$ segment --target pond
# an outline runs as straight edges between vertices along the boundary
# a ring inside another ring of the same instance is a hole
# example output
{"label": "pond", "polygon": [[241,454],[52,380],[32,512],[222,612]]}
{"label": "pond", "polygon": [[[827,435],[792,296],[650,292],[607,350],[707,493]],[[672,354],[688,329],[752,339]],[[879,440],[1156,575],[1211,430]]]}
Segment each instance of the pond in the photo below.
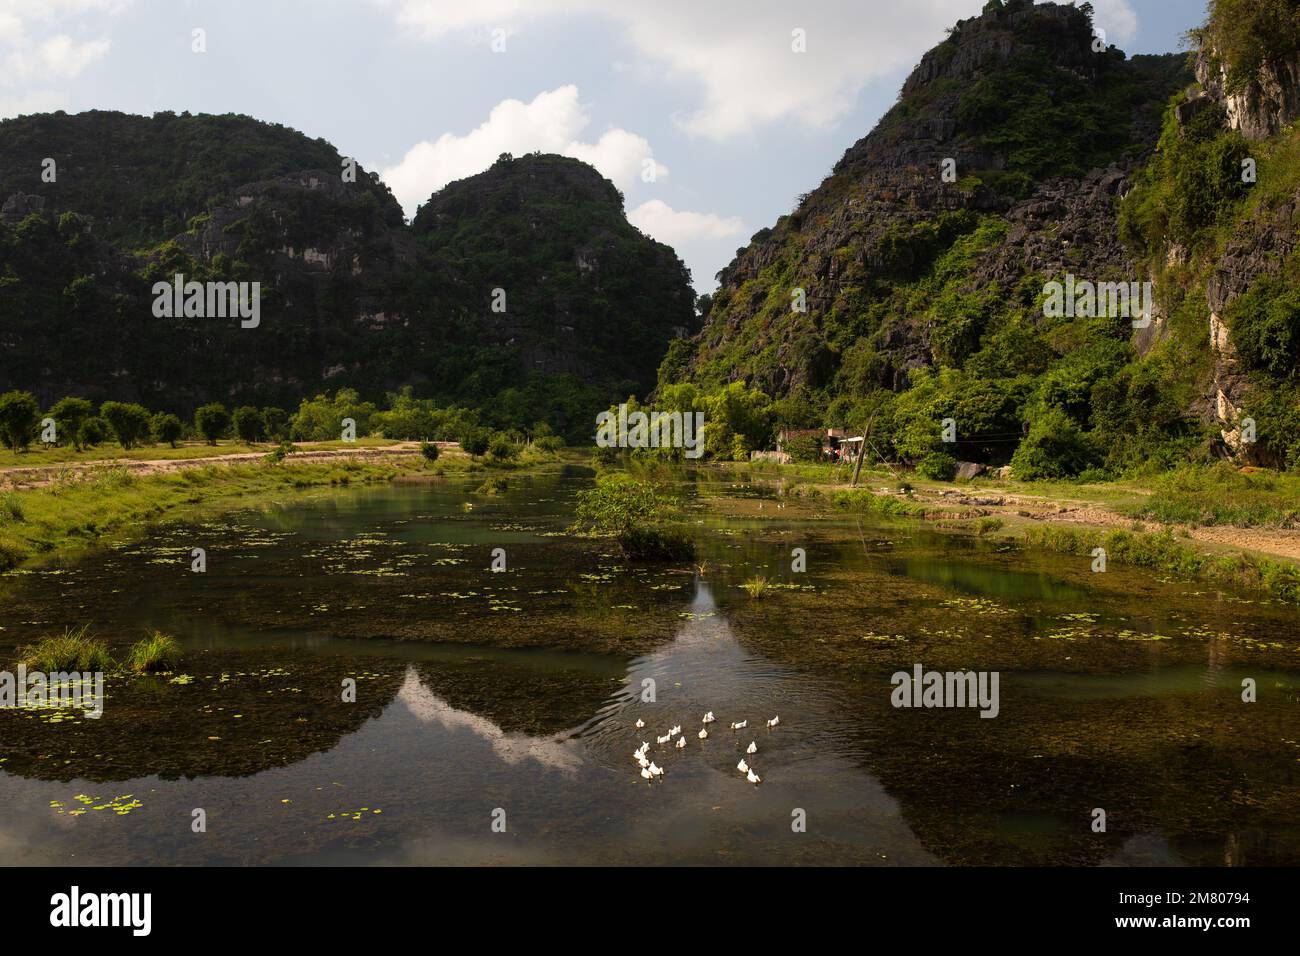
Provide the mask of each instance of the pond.
{"label": "pond", "polygon": [[[103,716],[34,708],[0,710],[0,855],[6,864],[801,864],[1296,865],[1300,855],[1300,611],[1257,597],[1115,566],[1094,575],[1088,558],[1034,553],[1001,541],[821,512],[742,478],[703,469],[680,481],[700,553],[692,565],[629,565],[609,542],[567,536],[576,493],[592,481],[589,470],[569,467],[484,488],[480,477],[309,494],[151,527],[130,543],[0,579],[0,658],[43,636],[85,624],[118,653],[156,627],[183,642],[181,671],[142,677],[108,676]],[[894,673],[924,671],[997,673],[998,713],[988,720],[977,707],[894,707]],[[647,783],[632,753],[644,740],[662,776]],[[762,575],[773,587],[757,598],[740,585]],[[192,549],[205,549],[206,572],[191,572]],[[677,724],[687,745],[657,744]],[[1245,679],[1255,682],[1257,701],[1242,701]],[[736,770],[743,757],[762,783]]]}

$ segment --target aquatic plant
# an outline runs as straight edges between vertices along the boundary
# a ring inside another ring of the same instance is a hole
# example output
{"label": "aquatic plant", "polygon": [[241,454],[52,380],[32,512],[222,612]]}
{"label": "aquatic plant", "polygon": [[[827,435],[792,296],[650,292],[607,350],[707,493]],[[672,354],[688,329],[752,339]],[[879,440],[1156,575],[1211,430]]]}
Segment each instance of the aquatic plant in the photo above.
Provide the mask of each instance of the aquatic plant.
{"label": "aquatic plant", "polygon": [[113,661],[106,645],[88,636],[89,624],[73,629],[66,629],[62,635],[47,637],[22,649],[18,661],[29,669],[50,673],[65,671],[100,671],[112,669]]}
{"label": "aquatic plant", "polygon": [[772,583],[764,576],[755,576],[741,583],[741,587],[748,593],[751,598],[757,599],[765,597],[773,587]]}
{"label": "aquatic plant", "polygon": [[128,652],[125,665],[137,673],[150,673],[174,670],[179,662],[181,651],[179,643],[173,637],[156,630],[152,634],[133,645]]}
{"label": "aquatic plant", "polygon": [[578,494],[573,532],[614,536],[626,556],[634,560],[689,560],[695,556],[694,540],[682,529],[671,525],[670,520],[675,514],[674,504],[654,483],[616,472],[599,475],[594,487]]}

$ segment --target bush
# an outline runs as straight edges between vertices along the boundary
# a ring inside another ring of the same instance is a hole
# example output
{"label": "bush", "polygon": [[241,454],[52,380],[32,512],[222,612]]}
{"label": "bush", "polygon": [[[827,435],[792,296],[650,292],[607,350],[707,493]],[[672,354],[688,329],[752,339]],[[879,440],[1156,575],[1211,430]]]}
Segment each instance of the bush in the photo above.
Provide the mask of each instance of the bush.
{"label": "bush", "polygon": [[155,631],[150,636],[138,642],[129,649],[126,660],[127,667],[138,673],[148,673],[175,670],[179,663],[181,650],[178,642],[173,638],[159,631]]}
{"label": "bush", "polygon": [[130,449],[139,444],[141,440],[149,437],[151,421],[149,412],[142,405],[110,401],[102,403],[99,416],[105,420],[123,449]]}
{"label": "bush", "polygon": [[80,430],[83,423],[93,415],[93,405],[89,400],[73,397],[64,397],[50,409],[49,416],[55,420],[59,436],[64,440],[70,441],[76,450],[81,451]]}
{"label": "bush", "polygon": [[86,419],[78,429],[77,439],[82,448],[93,447],[101,444],[108,439],[109,435],[108,425],[103,419],[96,416],[92,416]]}
{"label": "bush", "polygon": [[550,453],[555,453],[561,450],[564,446],[564,441],[561,437],[554,435],[545,435],[534,440],[534,446],[542,451]]}
{"label": "bush", "polygon": [[235,434],[243,443],[250,444],[259,441],[263,438],[265,430],[265,424],[261,413],[256,408],[249,406],[243,406],[234,411],[231,418]]}
{"label": "bush", "polygon": [[161,412],[154,415],[151,424],[151,432],[156,442],[165,443],[174,449],[183,432],[183,424],[177,416],[171,413]]}
{"label": "bush", "polygon": [[640,527],[644,527],[658,522],[665,517],[669,504],[652,483],[631,477],[623,472],[600,475],[593,488],[578,493],[575,514],[575,527],[581,530],[589,530],[601,534],[621,535]]}
{"label": "bush", "polygon": [[289,438],[289,417],[286,411],[278,407],[271,406],[263,409],[262,414],[263,425],[266,437],[272,441],[281,442]]}
{"label": "bush", "polygon": [[920,477],[938,481],[950,481],[955,477],[958,467],[958,463],[955,458],[943,452],[932,452],[917,463],[915,470]]}
{"label": "bush", "polygon": [[1076,476],[1096,462],[1086,437],[1078,426],[1065,412],[1058,408],[1050,408],[1039,415],[1012,457],[1011,466],[1017,479],[1026,481],[1043,480],[1057,480]]}
{"label": "bush", "polygon": [[1231,329],[1233,343],[1246,368],[1264,371],[1283,378],[1300,362],[1300,291],[1290,288],[1280,279],[1262,278],[1245,293],[1230,304],[1226,317]]}
{"label": "bush", "polygon": [[7,447],[15,451],[26,450],[35,436],[39,426],[40,409],[31,393],[15,390],[0,395],[0,440]]}
{"label": "bush", "polygon": [[84,624],[81,628],[65,630],[63,635],[44,638],[36,644],[25,647],[20,653],[19,662],[31,670],[37,670],[47,674],[65,671],[103,671],[111,669],[113,662],[106,645],[88,637],[89,626]]}
{"label": "bush", "polygon": [[222,403],[210,403],[197,409],[195,413],[195,425],[196,429],[209,445],[215,445],[220,438],[224,437],[230,425],[230,415]]}
{"label": "bush", "polygon": [[783,449],[790,457],[793,462],[800,463],[815,463],[825,460],[822,451],[822,442],[819,435],[805,435],[792,438],[783,444]]}
{"label": "bush", "polygon": [[420,452],[426,462],[432,463],[437,461],[440,452],[438,444],[430,442],[422,442],[420,446]]}
{"label": "bush", "polygon": [[504,434],[499,433],[493,436],[489,444],[488,451],[492,458],[498,461],[512,460],[518,456],[519,448]]}
{"label": "bush", "polygon": [[460,441],[461,447],[468,454],[476,458],[483,455],[489,450],[490,436],[486,430],[475,428],[467,429]]}

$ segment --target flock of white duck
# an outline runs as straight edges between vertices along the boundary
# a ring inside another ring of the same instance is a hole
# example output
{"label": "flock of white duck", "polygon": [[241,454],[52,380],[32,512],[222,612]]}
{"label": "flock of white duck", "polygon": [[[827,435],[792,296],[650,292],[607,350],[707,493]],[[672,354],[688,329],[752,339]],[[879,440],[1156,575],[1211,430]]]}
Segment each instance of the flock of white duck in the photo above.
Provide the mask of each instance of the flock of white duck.
{"label": "flock of white duck", "polygon": [[[632,754],[640,769],[640,776],[650,784],[657,779],[662,780],[665,771],[647,756],[651,746],[648,741],[644,741]],[[655,737],[658,747],[672,746],[679,750],[687,748],[687,736],[683,734],[681,725],[675,725],[664,735]],[[744,774],[747,781],[755,785],[761,784],[762,779],[742,756],[736,768],[739,773]],[[709,711],[702,717],[702,725],[696,736],[701,742],[709,738],[708,725],[716,721],[713,712]],[[748,719],[730,723],[730,729],[734,732],[747,728]],[[758,752],[756,741],[751,741],[745,751],[746,756],[751,756]],[[774,729],[781,723],[778,715],[766,721],[768,730]],[[644,720],[638,718],[635,722],[635,726],[639,731],[646,726]]]}

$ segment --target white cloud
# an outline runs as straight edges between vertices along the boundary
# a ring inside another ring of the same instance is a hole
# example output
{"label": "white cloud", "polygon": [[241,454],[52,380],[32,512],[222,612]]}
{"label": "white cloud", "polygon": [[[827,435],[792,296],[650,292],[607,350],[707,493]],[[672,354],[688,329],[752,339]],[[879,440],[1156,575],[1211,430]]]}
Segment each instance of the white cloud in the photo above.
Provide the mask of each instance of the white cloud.
{"label": "white cloud", "polygon": [[[871,3],[869,10],[860,0],[829,0],[802,7],[774,0],[662,0],[613,4],[603,0],[479,0],[475,4],[425,0],[372,0],[391,12],[401,26],[431,40],[462,31],[489,31],[497,26],[520,32],[521,26],[546,17],[583,15],[605,17],[618,25],[639,54],[667,80],[686,79],[702,87],[702,103],[675,116],[679,125],[690,133],[720,140],[751,131],[758,125],[784,121],[816,128],[832,125],[849,111],[859,90],[867,83],[911,66],[956,20],[979,14],[984,0],[913,0]],[[1112,42],[1126,43],[1136,34],[1137,18],[1128,0],[1094,0],[1098,21]],[[805,30],[807,53],[792,51],[793,30]]]}
{"label": "white cloud", "polygon": [[654,161],[651,146],[645,138],[617,127],[607,130],[594,142],[584,142],[579,138],[591,121],[587,111],[580,101],[577,86],[569,85],[538,94],[529,104],[516,99],[504,100],[493,107],[484,123],[464,135],[445,133],[434,141],[422,141],[409,149],[400,163],[383,170],[382,177],[409,214],[445,184],[487,169],[502,152],[521,154],[536,151],[561,154],[587,161],[623,190],[640,180],[644,162],[654,162],[656,179],[668,175],[668,168]]}
{"label": "white cloud", "polygon": [[10,83],[22,84],[33,80],[41,82],[59,82],[73,79],[89,65],[107,53],[110,43],[106,38],[78,43],[65,34],[57,34],[37,44],[27,44],[27,48],[14,50],[3,59],[3,66]]}
{"label": "white cloud", "polygon": [[1139,25],[1138,16],[1128,0],[1091,0],[1094,8],[1094,27],[1105,31],[1107,42],[1122,47],[1136,39]]}
{"label": "white cloud", "polygon": [[721,217],[715,214],[675,210],[662,200],[654,199],[641,204],[628,214],[629,222],[660,242],[673,246],[688,242],[721,240],[742,233],[744,228],[742,220],[737,217]]}
{"label": "white cloud", "polygon": [[84,32],[95,16],[115,16],[125,9],[132,0],[0,0],[0,102],[0,118],[67,107],[67,93],[51,86],[76,79],[88,67],[108,53],[111,41],[105,36],[78,40],[65,31],[70,21],[75,18],[78,29]]}

